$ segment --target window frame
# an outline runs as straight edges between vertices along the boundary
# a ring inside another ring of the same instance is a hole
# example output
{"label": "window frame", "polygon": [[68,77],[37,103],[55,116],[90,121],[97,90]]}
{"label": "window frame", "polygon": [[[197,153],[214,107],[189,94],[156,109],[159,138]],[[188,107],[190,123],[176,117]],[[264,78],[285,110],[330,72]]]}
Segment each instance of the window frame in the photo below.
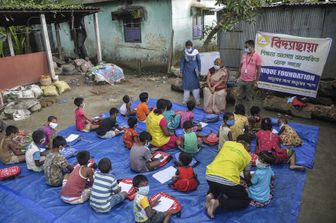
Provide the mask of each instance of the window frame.
{"label": "window frame", "polygon": [[[123,24],[124,42],[127,43],[142,43],[142,19],[124,18],[123,20]],[[130,29],[134,28],[132,29],[138,28],[139,30],[139,40],[131,41],[127,38],[127,32],[132,31],[127,29],[129,28]],[[127,27],[128,24],[132,25],[130,26],[132,27]],[[136,24],[139,26],[134,26],[134,24]]]}

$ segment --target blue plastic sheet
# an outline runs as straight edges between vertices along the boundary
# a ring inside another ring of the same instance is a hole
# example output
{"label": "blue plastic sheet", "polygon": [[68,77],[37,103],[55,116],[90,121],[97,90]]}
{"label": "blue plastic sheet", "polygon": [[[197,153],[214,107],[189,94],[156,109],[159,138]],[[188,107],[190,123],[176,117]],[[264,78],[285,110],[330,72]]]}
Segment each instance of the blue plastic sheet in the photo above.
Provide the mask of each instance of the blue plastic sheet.
{"label": "blue plastic sheet", "polygon": [[[254,222],[258,223],[269,222],[296,222],[299,211],[301,198],[303,191],[306,172],[290,171],[287,165],[273,166],[276,175],[275,190],[275,195],[270,205],[264,208],[249,207],[243,210],[227,212],[217,212],[214,221],[208,218],[204,209],[205,196],[208,188],[205,178],[205,168],[213,159],[217,152],[217,146],[211,147],[205,145],[195,158],[201,163],[194,169],[198,176],[200,184],[197,190],[189,193],[182,193],[170,189],[167,184],[161,184],[152,177],[155,171],[144,174],[149,178],[150,191],[149,196],[161,191],[164,191],[176,197],[184,205],[180,219],[174,215],[171,222],[180,223],[211,222]],[[62,202],[59,197],[60,187],[50,187],[46,185],[43,173],[35,173],[26,169],[26,164],[18,164],[22,169],[21,175],[13,180],[1,181],[0,186],[0,198],[1,202],[0,211],[0,222],[109,222],[117,222],[121,223],[134,222],[132,202],[126,200],[121,204],[113,208],[111,212],[106,214],[95,213],[90,207],[89,202],[78,205],[69,205]],[[123,147],[122,135],[106,140],[98,138],[94,133],[81,133],[72,126],[58,133],[66,137],[72,133],[81,135],[83,140],[72,146],[78,150],[88,150],[97,162],[105,156],[112,160],[113,172],[117,178],[133,177],[137,174],[130,170],[128,162],[129,150]],[[304,141],[304,145],[296,149],[298,162],[312,169],[318,136],[319,127],[290,123],[298,132]],[[207,133],[210,131],[217,132],[220,123],[210,123],[203,131]],[[199,121],[203,120],[205,116],[203,110],[195,109],[195,119]],[[184,106],[173,104],[173,110],[185,110]],[[138,133],[146,128],[144,123],[138,123]],[[118,122],[126,126],[126,119],[118,116]],[[155,104],[155,100],[149,100],[150,108]],[[69,158],[70,164],[76,162],[75,158]],[[168,152],[173,154],[179,151],[175,149]],[[172,159],[165,167],[173,165]],[[6,167],[0,163],[0,168]]]}

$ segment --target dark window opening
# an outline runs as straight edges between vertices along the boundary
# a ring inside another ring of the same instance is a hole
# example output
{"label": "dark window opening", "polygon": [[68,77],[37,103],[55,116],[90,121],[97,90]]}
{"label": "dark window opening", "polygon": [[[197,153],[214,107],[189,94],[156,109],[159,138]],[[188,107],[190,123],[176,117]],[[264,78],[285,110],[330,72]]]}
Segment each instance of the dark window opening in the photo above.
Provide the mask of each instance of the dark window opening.
{"label": "dark window opening", "polygon": [[140,43],[141,41],[141,19],[124,19],[123,23],[124,27],[124,36],[125,42],[136,42]]}

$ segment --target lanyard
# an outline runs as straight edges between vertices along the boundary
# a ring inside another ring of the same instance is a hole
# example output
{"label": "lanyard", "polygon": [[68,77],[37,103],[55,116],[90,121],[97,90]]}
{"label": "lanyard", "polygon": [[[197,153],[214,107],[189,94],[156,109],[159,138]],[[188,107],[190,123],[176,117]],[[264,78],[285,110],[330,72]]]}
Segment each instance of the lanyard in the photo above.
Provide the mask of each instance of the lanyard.
{"label": "lanyard", "polygon": [[248,62],[247,63],[247,59],[248,55],[246,55],[246,61],[245,59],[246,63],[246,66],[249,65],[253,57],[254,53],[255,52],[253,52]]}

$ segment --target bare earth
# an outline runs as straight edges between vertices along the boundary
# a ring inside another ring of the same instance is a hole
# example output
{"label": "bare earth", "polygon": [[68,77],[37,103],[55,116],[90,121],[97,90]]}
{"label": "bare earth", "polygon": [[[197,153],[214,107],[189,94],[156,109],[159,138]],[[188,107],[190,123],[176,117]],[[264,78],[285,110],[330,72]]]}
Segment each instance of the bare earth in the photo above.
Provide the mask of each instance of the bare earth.
{"label": "bare earth", "polygon": [[[155,78],[147,76],[141,77],[137,77],[133,75],[127,75],[125,82],[113,86],[107,85],[85,85],[81,76],[78,75],[74,76],[61,77],[62,80],[67,80],[78,79],[81,86],[71,86],[72,90],[63,94],[57,98],[58,102],[46,108],[39,112],[34,113],[30,118],[20,121],[7,121],[8,124],[14,124],[20,128],[32,130],[39,128],[46,120],[49,115],[54,115],[58,117],[59,126],[58,129],[63,129],[70,125],[74,124],[74,108],[73,101],[75,97],[81,96],[85,98],[86,108],[86,113],[92,117],[99,114],[107,112],[112,106],[121,106],[121,99],[123,95],[128,94],[136,100],[140,92],[145,91],[153,98],[166,98],[178,103],[182,101],[182,94],[171,91],[169,81],[161,78]],[[333,164],[336,164],[336,153],[334,150],[336,143],[336,127],[335,123],[330,123],[314,120],[295,119],[294,121],[307,124],[320,126],[319,142],[318,143],[314,169],[308,171],[298,223],[308,223],[312,222],[327,223],[336,222],[336,194],[334,190],[336,189],[336,178]],[[263,116],[276,116],[274,112],[263,111]],[[232,105],[229,105],[227,110],[232,111]]]}

